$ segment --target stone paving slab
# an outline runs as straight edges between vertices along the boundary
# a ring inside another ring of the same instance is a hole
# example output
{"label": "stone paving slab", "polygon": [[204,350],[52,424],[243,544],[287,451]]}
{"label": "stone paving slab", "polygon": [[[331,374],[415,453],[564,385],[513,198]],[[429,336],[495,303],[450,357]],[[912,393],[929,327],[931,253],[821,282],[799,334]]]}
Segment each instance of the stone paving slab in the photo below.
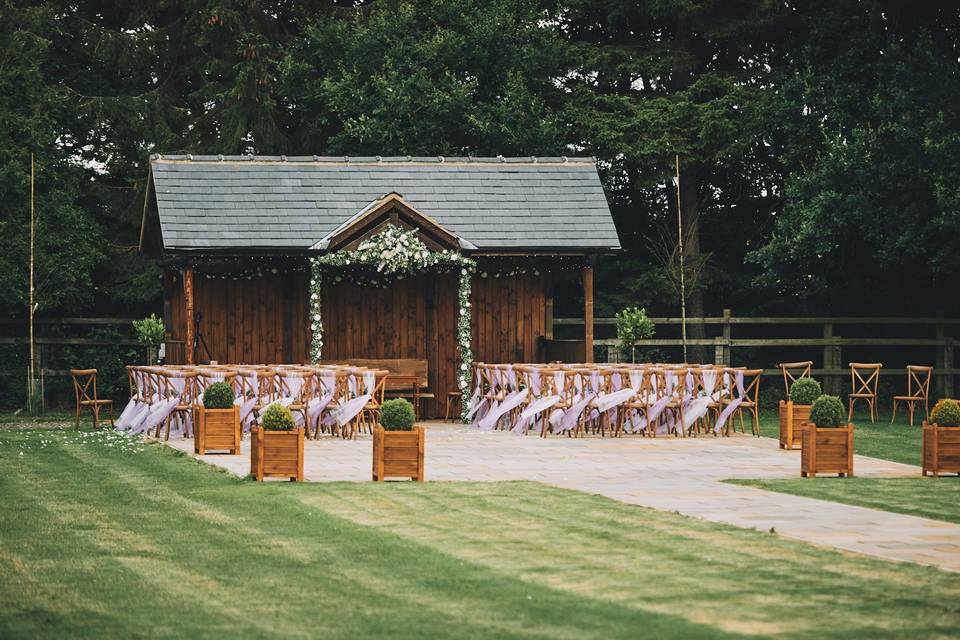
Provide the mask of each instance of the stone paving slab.
{"label": "stone paving slab", "polygon": [[[781,451],[773,439],[736,435],[729,438],[626,438],[616,439],[519,436],[502,432],[481,432],[465,426],[427,423],[425,476],[428,481],[483,481],[530,480],[604,496],[620,501],[742,527],[776,531],[781,536],[885,559],[931,565],[960,572],[960,525],[725,483],[732,478],[799,478],[799,451]],[[371,477],[371,443],[369,436],[350,441],[327,437],[305,443],[304,475],[308,481],[369,481]],[[855,474],[866,477],[920,477],[918,467],[855,455]],[[242,456],[210,454],[195,457],[243,476],[249,473],[249,441],[242,442]],[[192,440],[174,439],[167,444],[192,455]]]}

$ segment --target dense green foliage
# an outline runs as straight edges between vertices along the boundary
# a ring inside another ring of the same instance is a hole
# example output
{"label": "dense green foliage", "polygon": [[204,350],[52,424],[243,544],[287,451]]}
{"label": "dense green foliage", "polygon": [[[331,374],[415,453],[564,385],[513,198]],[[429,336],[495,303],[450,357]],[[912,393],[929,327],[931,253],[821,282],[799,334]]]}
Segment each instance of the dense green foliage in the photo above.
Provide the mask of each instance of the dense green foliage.
{"label": "dense green foliage", "polygon": [[810,421],[818,427],[827,428],[839,427],[845,425],[846,413],[843,404],[838,397],[829,395],[822,395],[812,402],[810,417]]}
{"label": "dense green foliage", "polygon": [[288,408],[278,403],[274,403],[267,407],[261,415],[261,425],[264,430],[271,431],[288,431],[294,429],[295,423],[293,416]]}
{"label": "dense green foliage", "polygon": [[960,426],[960,402],[952,399],[941,399],[936,404],[930,414],[930,423],[948,427]]}
{"label": "dense green foliage", "polygon": [[408,431],[413,428],[415,421],[415,413],[412,404],[404,398],[397,398],[385,401],[381,407],[380,416],[380,424],[385,430],[396,431]]}
{"label": "dense green foliage", "polygon": [[203,397],[203,404],[206,409],[227,409],[233,407],[235,395],[232,387],[225,382],[216,382],[209,385],[204,392]]}
{"label": "dense green foliage", "polygon": [[[960,10],[953,3],[841,2],[634,0],[453,0],[299,3],[270,0],[130,1],[0,0],[0,238],[0,316],[23,318],[27,313],[31,152],[36,157],[37,309],[41,316],[145,315],[159,309],[161,267],[137,255],[148,153],[581,155],[595,154],[626,253],[598,264],[596,313],[605,317],[629,305],[660,315],[676,315],[678,276],[675,173],[679,157],[690,316],[730,307],[739,312],[889,314],[960,310],[952,288],[960,275],[960,255],[949,241],[960,233],[960,74],[955,52],[960,44]],[[704,328],[693,325],[690,338],[701,337]]]}
{"label": "dense green foliage", "polygon": [[823,393],[819,382],[812,378],[807,377],[798,379],[791,385],[790,392],[790,398],[795,404],[804,405],[812,405],[815,400]]}

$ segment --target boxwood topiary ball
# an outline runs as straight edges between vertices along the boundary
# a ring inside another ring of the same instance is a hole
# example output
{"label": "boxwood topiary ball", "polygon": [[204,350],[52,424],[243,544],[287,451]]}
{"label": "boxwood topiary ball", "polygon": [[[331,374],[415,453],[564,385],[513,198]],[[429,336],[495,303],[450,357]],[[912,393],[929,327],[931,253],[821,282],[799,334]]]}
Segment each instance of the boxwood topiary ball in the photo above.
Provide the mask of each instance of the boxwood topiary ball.
{"label": "boxwood topiary ball", "polygon": [[930,414],[930,422],[939,426],[950,427],[960,426],[960,402],[952,399],[941,399],[936,404]]}
{"label": "boxwood topiary ball", "polygon": [[822,395],[822,391],[820,383],[812,378],[807,377],[796,380],[792,385],[790,389],[790,398],[795,404],[802,405],[811,405],[816,399]]}
{"label": "boxwood topiary ball", "polygon": [[825,428],[844,426],[846,416],[843,405],[839,398],[835,396],[825,395],[820,395],[812,404],[810,416],[810,421],[818,427]]}
{"label": "boxwood topiary ball", "polygon": [[275,431],[288,431],[294,429],[295,425],[295,421],[292,414],[288,408],[276,403],[267,407],[261,416],[261,424],[264,430]]}
{"label": "boxwood topiary ball", "polygon": [[215,382],[207,387],[203,396],[203,404],[206,409],[225,409],[232,408],[234,403],[234,392],[231,386],[224,382]]}
{"label": "boxwood topiary ball", "polygon": [[411,403],[405,399],[401,398],[396,398],[384,402],[380,411],[380,421],[381,425],[385,430],[396,431],[407,431],[412,430],[415,422],[415,415],[413,407]]}

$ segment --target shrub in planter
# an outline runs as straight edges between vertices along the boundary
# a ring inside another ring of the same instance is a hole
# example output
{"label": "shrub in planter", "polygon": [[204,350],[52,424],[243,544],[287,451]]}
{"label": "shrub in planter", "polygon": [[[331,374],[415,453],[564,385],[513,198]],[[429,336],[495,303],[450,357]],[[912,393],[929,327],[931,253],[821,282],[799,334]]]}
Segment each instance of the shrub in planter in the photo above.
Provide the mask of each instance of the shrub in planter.
{"label": "shrub in planter", "polygon": [[148,365],[152,365],[158,363],[158,349],[163,342],[165,337],[165,329],[162,320],[154,314],[151,315],[141,320],[134,320],[132,323],[138,340],[146,344],[148,349]]}
{"label": "shrub in planter", "polygon": [[820,473],[836,473],[842,477],[853,475],[854,425],[846,423],[846,412],[840,399],[835,396],[821,395],[812,404],[810,410],[810,420],[802,434],[801,477],[813,477]]}
{"label": "shrub in planter", "polygon": [[793,383],[790,390],[790,398],[795,404],[804,405],[812,405],[822,394],[821,384],[817,380],[809,378],[800,378]]}
{"label": "shrub in planter", "polygon": [[930,423],[938,425],[942,427],[960,427],[960,402],[952,399],[941,399],[935,405],[930,415]]}
{"label": "shrub in planter", "polygon": [[207,387],[203,396],[203,404],[206,409],[224,409],[231,408],[234,403],[235,394],[231,386],[224,382],[215,382]]}
{"label": "shrub in planter", "polygon": [[274,403],[267,407],[260,416],[261,424],[251,429],[251,474],[257,481],[262,481],[264,477],[286,477],[293,481],[303,481],[303,452],[304,432],[303,428],[297,428],[292,414],[289,409],[279,404]]}
{"label": "shrub in planter", "polygon": [[289,431],[294,429],[295,425],[295,421],[292,414],[288,408],[276,403],[269,405],[261,417],[261,425],[264,430],[271,431]]}
{"label": "shrub in planter", "polygon": [[227,450],[232,454],[240,454],[240,432],[239,409],[234,402],[234,392],[231,386],[224,382],[216,382],[207,387],[203,395],[203,406],[196,410],[194,436],[196,453],[203,455],[210,449],[217,450]]}
{"label": "shrub in planter", "polygon": [[405,399],[399,398],[382,403],[380,414],[380,423],[374,428],[373,439],[373,471],[372,476],[374,481],[382,481],[387,477],[407,477],[417,481],[424,481],[424,432],[422,427],[414,427],[415,418],[413,406]]}
{"label": "shrub in planter", "polygon": [[931,474],[935,477],[944,472],[956,473],[960,474],[960,402],[950,399],[942,399],[936,403],[930,414],[930,423],[924,422],[922,429],[922,475]]}
{"label": "shrub in planter", "polygon": [[822,393],[820,384],[812,378],[799,378],[791,385],[790,396],[787,400],[780,403],[780,435],[779,442],[780,448],[791,449],[801,446],[802,425],[809,421],[811,405]]}
{"label": "shrub in planter", "polygon": [[386,401],[382,404],[380,410],[380,423],[383,428],[388,431],[411,431],[415,422],[415,413],[412,404],[404,398],[397,398]]}
{"label": "shrub in planter", "polygon": [[810,421],[819,428],[832,428],[841,427],[845,422],[846,411],[840,399],[836,396],[822,395],[815,399],[811,406]]}

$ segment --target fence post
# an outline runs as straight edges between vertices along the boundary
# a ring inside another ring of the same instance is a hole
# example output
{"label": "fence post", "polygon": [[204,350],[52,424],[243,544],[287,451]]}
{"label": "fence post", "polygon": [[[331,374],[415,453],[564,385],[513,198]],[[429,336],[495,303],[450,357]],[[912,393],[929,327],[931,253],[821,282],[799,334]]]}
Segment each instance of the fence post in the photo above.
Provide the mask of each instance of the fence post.
{"label": "fence post", "polygon": [[[945,340],[945,326],[943,322],[944,314],[943,310],[938,310],[935,315],[936,319],[935,332],[935,338],[938,342],[935,354],[935,370],[941,371],[948,367],[946,363],[948,358],[952,359],[952,348],[948,350]],[[952,376],[944,374],[937,377],[936,392],[941,397],[950,397],[947,393],[947,389],[952,386]]]}
{"label": "fence post", "polygon": [[732,327],[730,322],[732,314],[730,308],[723,308],[723,323],[722,327],[723,345],[723,364],[729,367],[732,361],[732,356],[730,343],[731,337],[731,331]]}
{"label": "fence post", "polygon": [[[952,370],[954,366],[954,346],[952,337],[947,337],[944,339],[943,354],[943,367],[948,370]],[[950,398],[954,398],[954,377],[953,373],[947,373],[942,376],[942,397]]]}
{"label": "fence post", "polygon": [[[826,370],[832,370],[839,367],[834,361],[835,353],[834,346],[826,343],[823,348],[823,368]],[[825,373],[823,381],[824,392],[834,395],[838,393],[839,386],[836,376],[832,374]],[[823,339],[828,339],[833,338],[833,323],[824,323],[823,328]]]}

